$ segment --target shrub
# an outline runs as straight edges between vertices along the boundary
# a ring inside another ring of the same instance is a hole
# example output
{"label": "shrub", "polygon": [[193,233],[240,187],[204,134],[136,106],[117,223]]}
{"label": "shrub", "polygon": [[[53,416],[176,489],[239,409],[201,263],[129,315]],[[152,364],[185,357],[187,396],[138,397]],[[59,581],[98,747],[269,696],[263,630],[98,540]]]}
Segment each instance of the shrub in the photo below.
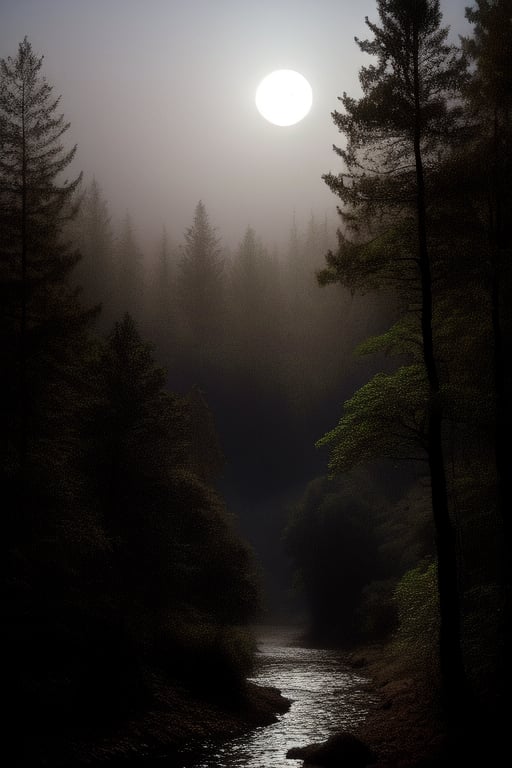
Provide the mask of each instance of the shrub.
{"label": "shrub", "polygon": [[439,614],[436,562],[425,562],[405,573],[395,588],[394,594],[398,615],[398,628],[392,645],[396,653],[413,672],[426,681],[435,681],[439,680],[438,653]]}

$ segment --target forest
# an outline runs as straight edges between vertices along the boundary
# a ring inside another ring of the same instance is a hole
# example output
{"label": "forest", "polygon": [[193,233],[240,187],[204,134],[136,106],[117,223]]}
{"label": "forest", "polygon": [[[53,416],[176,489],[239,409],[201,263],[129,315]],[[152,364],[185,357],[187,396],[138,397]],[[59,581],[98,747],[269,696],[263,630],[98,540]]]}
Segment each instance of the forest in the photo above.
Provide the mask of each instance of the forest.
{"label": "forest", "polygon": [[[179,766],[174,750],[208,737],[225,739],[278,718],[290,704],[276,690],[254,685],[259,625],[288,624],[299,628],[304,646],[334,649],[378,679],[384,674],[414,682],[407,706],[428,722],[429,746],[401,754],[400,734],[391,753],[378,754],[369,723],[363,737],[377,753],[342,765],[404,766],[446,765],[475,751],[484,762],[505,739],[510,680],[511,539],[509,470],[512,206],[512,8],[510,0],[477,0],[465,12],[472,34],[450,43],[437,0],[377,0],[373,18],[366,21],[369,38],[355,41],[368,63],[359,70],[360,98],[343,93],[331,117],[341,137],[334,151],[337,171],[323,174],[333,200],[332,211],[287,221],[288,246],[276,247],[248,223],[237,247],[227,246],[205,200],[199,200],[178,233],[163,223],[150,242],[139,234],[136,211],[115,217],[97,171],[72,172],[80,156],[59,97],[46,77],[43,58],[26,37],[0,60],[0,235],[3,576],[5,747],[13,766],[149,765],[153,755]],[[378,710],[384,726],[404,713],[391,704]]]}

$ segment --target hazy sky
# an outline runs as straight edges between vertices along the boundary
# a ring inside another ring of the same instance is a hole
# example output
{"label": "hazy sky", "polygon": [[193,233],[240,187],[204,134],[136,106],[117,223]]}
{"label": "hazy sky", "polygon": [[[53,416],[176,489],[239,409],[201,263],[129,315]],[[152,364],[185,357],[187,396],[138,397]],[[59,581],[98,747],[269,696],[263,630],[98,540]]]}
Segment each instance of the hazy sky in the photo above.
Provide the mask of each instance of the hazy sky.
{"label": "hazy sky", "polygon": [[[141,231],[158,233],[165,222],[173,239],[179,240],[201,198],[225,242],[235,246],[249,223],[271,244],[286,238],[294,209],[299,219],[308,218],[310,212],[335,214],[336,200],[321,179],[322,173],[339,168],[331,144],[341,141],[330,116],[342,91],[358,95],[357,69],[370,58],[361,55],[353,37],[367,37],[364,16],[376,20],[376,0],[129,0],[0,0],[0,56],[16,55],[18,42],[27,34],[36,52],[45,55],[44,72],[62,98],[62,110],[70,121],[69,142],[78,143],[77,167],[100,182],[116,217],[130,209]],[[259,116],[254,103],[255,88],[266,74],[281,67],[300,71],[313,87],[313,108],[301,123],[288,127],[275,127]],[[454,35],[468,32],[463,10],[470,0],[442,0],[446,20]]]}

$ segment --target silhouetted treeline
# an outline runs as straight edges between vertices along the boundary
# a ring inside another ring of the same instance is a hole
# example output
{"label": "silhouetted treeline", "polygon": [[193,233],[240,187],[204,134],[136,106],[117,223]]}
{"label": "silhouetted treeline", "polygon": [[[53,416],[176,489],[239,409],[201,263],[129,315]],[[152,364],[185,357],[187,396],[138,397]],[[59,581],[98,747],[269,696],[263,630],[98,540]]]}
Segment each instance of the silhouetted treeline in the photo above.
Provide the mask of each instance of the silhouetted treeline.
{"label": "silhouetted treeline", "polygon": [[[114,240],[107,207],[95,182],[81,201],[77,197],[80,181],[60,182],[76,151],[64,149],[62,141],[68,127],[41,69],[42,63],[25,37],[15,58],[1,60],[0,115],[0,265],[2,368],[0,404],[2,415],[2,558],[3,688],[8,711],[5,750],[15,747],[13,760],[23,765],[40,760],[48,745],[66,741],[69,732],[113,722],[130,710],[150,705],[157,675],[214,693],[237,689],[252,665],[252,642],[243,629],[260,608],[254,561],[214,486],[224,462],[209,407],[198,388],[179,396],[166,390],[166,372],[156,364],[151,347],[143,341],[128,309],[140,318],[143,296],[142,260],[129,216],[123,223],[118,241]],[[80,252],[73,249],[68,234],[80,209]],[[102,338],[92,331],[93,323],[111,328]],[[83,298],[75,281],[78,276],[84,285]]]}
{"label": "silhouetted treeline", "polygon": [[[70,237],[83,255],[74,273],[90,303],[104,302],[104,310],[98,318],[100,331],[110,328],[105,321],[114,306],[118,315],[128,309],[155,344],[159,359],[166,362],[170,379],[180,388],[195,383],[216,393],[228,377],[233,388],[262,387],[266,397],[284,399],[295,416],[302,418],[313,403],[336,391],[352,361],[343,355],[350,347],[351,334],[360,339],[366,328],[376,326],[379,311],[353,310],[349,292],[336,289],[321,291],[316,284],[315,271],[320,268],[325,252],[334,241],[334,230],[326,219],[319,221],[313,214],[301,231],[293,219],[286,253],[270,250],[250,225],[233,253],[226,248],[202,200],[191,214],[192,222],[173,240],[165,228],[155,239],[155,252],[142,255],[134,225],[129,214],[118,226],[113,223],[98,182],[94,179],[78,196],[80,203],[78,215],[69,229]],[[355,322],[340,336],[338,329],[353,313]]]}
{"label": "silhouetted treeline", "polygon": [[[317,444],[330,448],[331,478],[314,479],[292,509],[285,540],[310,609],[312,637],[342,643],[389,636],[440,682],[447,712],[466,711],[477,703],[488,713],[504,707],[510,683],[510,456],[511,134],[510,3],[479,0],[467,14],[475,32],[458,47],[448,44],[437,0],[377,0],[378,22],[367,21],[373,39],[357,43],[374,62],[360,71],[362,98],[343,97],[333,120],[344,136],[343,171],[324,176],[340,203],[341,224],[336,240],[329,224],[312,215],[309,223],[292,221],[287,251],[272,250],[250,226],[234,251],[228,250],[201,200],[180,232],[156,232],[153,253],[144,252],[134,215],[113,222],[99,180],[61,182],[76,152],[65,147],[67,124],[26,38],[16,57],[0,61],[0,231],[2,474],[4,521],[2,552],[5,632],[4,679],[13,742],[28,728],[34,753],[80,721],[103,723],[151,700],[156,675],[208,690],[236,689],[251,667],[252,647],[244,628],[256,616],[259,603],[254,561],[219,493],[222,483],[264,559],[280,547],[286,500],[324,471],[322,456],[309,451],[323,431],[332,428]],[[334,430],[331,425],[344,400],[343,415]]]}
{"label": "silhouetted treeline", "polygon": [[[15,57],[1,61],[0,140],[2,343],[2,475],[4,496],[3,583],[6,648],[4,659],[5,694],[10,703],[10,733],[20,761],[38,759],[75,729],[102,727],[133,710],[150,706],[159,675],[214,696],[238,689],[251,667],[254,649],[246,627],[260,612],[259,580],[252,551],[243,543],[218,491],[225,465],[208,396],[230,453],[230,481],[242,515],[247,498],[263,499],[303,477],[302,436],[312,445],[317,432],[316,417],[346,377],[336,329],[350,306],[349,292],[335,289],[326,297],[313,280],[329,242],[329,226],[313,217],[302,232],[293,221],[287,255],[270,252],[250,226],[234,254],[227,251],[200,201],[178,246],[164,228],[155,241],[155,253],[144,255],[132,216],[114,223],[99,182],[61,181],[76,152],[63,146],[68,127],[27,38]],[[265,531],[272,525],[277,552],[284,519],[250,520],[247,527]],[[376,312],[360,324],[375,326],[380,312]],[[30,741],[19,747],[24,730],[32,732]]]}
{"label": "silhouetted treeline", "polygon": [[[154,249],[142,256],[135,225],[128,217],[121,223],[113,222],[98,182],[94,180],[78,194],[82,205],[68,232],[83,254],[75,273],[90,303],[104,302],[95,326],[102,333],[107,333],[113,319],[129,307],[143,333],[154,343],[158,360],[166,366],[168,387],[182,393],[199,385],[214,412],[226,458],[222,487],[241,520],[243,531],[255,545],[267,573],[271,604],[282,605],[285,582],[280,562],[284,562],[281,539],[286,517],[282,499],[296,494],[298,488],[321,471],[323,460],[313,447],[320,431],[329,425],[333,407],[375,366],[354,360],[348,350],[367,333],[382,327],[382,317],[388,315],[384,301],[356,307],[348,290],[336,286],[326,291],[317,285],[315,275],[335,234],[327,220],[312,215],[302,227],[293,218],[285,252],[268,248],[250,225],[233,252],[223,245],[222,234],[214,227],[204,202],[199,202],[181,233],[156,232]],[[128,274],[136,275],[131,281],[138,291],[127,295]],[[98,252],[102,262],[102,281],[98,284]]]}

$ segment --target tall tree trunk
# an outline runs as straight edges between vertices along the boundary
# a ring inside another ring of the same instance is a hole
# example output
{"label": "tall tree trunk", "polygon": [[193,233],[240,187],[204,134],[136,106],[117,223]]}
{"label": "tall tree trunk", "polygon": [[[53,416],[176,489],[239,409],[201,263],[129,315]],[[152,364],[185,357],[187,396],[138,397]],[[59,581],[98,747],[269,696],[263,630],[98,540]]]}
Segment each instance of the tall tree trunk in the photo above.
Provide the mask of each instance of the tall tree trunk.
{"label": "tall tree trunk", "polygon": [[442,408],[439,378],[434,352],[432,321],[433,317],[432,278],[427,239],[425,182],[421,147],[422,125],[420,101],[419,53],[418,32],[415,28],[413,35],[414,96],[415,102],[414,148],[417,196],[416,201],[418,232],[418,246],[421,283],[421,321],[424,362],[429,383],[428,434],[427,449],[431,483],[431,493],[437,555],[440,616],[439,652],[443,689],[447,711],[451,714],[456,714],[466,690],[461,638],[460,605],[458,583],[458,558],[456,536],[449,512],[448,496],[443,453],[442,424]]}
{"label": "tall tree trunk", "polygon": [[[510,468],[510,432],[512,425],[510,398],[507,394],[507,372],[510,362],[505,342],[512,330],[508,306],[511,274],[510,265],[505,262],[510,241],[510,226],[506,220],[505,193],[502,175],[504,162],[503,149],[505,142],[500,126],[500,108],[495,104],[493,130],[493,151],[488,230],[490,245],[491,263],[490,288],[493,349],[495,409],[495,430],[494,434],[496,481],[496,507],[501,526],[500,574],[503,603],[501,631],[503,638],[498,661],[498,698],[501,706],[506,706],[512,682],[512,662],[510,658],[510,645],[512,641],[512,560],[510,555],[512,546],[512,515],[510,482],[507,478]],[[502,112],[505,127],[508,121],[508,109]]]}
{"label": "tall tree trunk", "polygon": [[500,176],[502,172],[501,165],[503,161],[499,121],[499,108],[495,105],[493,131],[493,160],[491,197],[489,216],[489,234],[491,254],[491,316],[494,347],[493,352],[495,399],[495,451],[498,511],[502,518],[504,546],[503,566],[505,582],[511,584],[512,564],[510,556],[511,534],[511,520],[505,497],[508,485],[505,480],[509,467],[509,454],[510,430],[508,407],[506,392],[506,377],[503,338],[502,255],[506,247],[506,228],[503,215],[503,191]]}
{"label": "tall tree trunk", "polygon": [[22,510],[24,510],[26,486],[28,442],[28,399],[27,376],[27,261],[28,254],[27,237],[27,164],[25,97],[25,89],[23,85],[22,94],[22,163],[21,216],[21,292],[19,367],[19,394],[20,420],[19,453],[20,470],[19,479],[20,484],[19,499]]}

